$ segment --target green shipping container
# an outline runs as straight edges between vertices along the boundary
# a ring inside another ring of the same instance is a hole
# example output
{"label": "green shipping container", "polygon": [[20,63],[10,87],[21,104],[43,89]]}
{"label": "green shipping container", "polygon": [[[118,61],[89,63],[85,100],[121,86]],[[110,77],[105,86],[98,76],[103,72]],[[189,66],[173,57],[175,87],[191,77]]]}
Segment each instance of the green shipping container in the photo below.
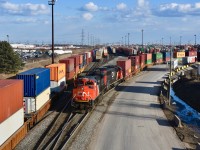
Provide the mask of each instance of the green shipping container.
{"label": "green shipping container", "polygon": [[163,59],[163,54],[161,53],[154,53],[152,57],[153,57],[153,61],[155,61],[159,59]]}
{"label": "green shipping container", "polygon": [[151,60],[146,60],[145,64],[152,64],[152,60],[150,59]]}

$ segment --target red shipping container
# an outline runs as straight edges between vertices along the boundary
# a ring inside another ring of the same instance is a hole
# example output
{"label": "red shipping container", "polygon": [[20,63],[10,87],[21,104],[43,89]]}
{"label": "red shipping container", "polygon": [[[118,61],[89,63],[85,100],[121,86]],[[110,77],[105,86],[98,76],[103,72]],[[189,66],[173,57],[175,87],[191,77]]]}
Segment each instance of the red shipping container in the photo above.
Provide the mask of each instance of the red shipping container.
{"label": "red shipping container", "polygon": [[75,55],[67,58],[71,58],[74,59],[74,66],[76,66],[80,64],[79,60],[79,56],[77,55]]}
{"label": "red shipping container", "polygon": [[82,64],[83,62],[83,55],[80,54],[79,57],[79,64]]}
{"label": "red shipping container", "polygon": [[131,60],[129,59],[125,60],[118,60],[117,62],[117,66],[120,66],[121,67],[123,72],[123,76],[126,77],[130,75],[131,73]]}
{"label": "red shipping container", "polygon": [[152,54],[150,53],[145,53],[145,61],[148,60],[152,60]]}
{"label": "red shipping container", "polygon": [[189,51],[185,52],[185,55],[188,56],[197,56],[197,51]]}
{"label": "red shipping container", "polygon": [[129,56],[130,61],[131,59],[131,65],[133,66],[141,64],[140,63],[140,57],[138,56]]}
{"label": "red shipping container", "polygon": [[75,74],[74,70],[73,70],[70,72],[66,73],[66,80],[71,80],[73,78]]}
{"label": "red shipping container", "polygon": [[140,66],[143,67],[144,67],[145,63],[145,54],[140,54]]}
{"label": "red shipping container", "polygon": [[72,58],[65,58],[60,60],[59,59],[59,63],[65,63],[66,67],[66,73],[71,72],[73,69],[74,71],[74,59]]}
{"label": "red shipping container", "polygon": [[170,57],[165,57],[167,58],[164,58],[165,63],[166,62],[170,61]]}
{"label": "red shipping container", "polygon": [[79,66],[76,66],[74,72],[75,70],[76,75],[79,71]]}
{"label": "red shipping container", "polygon": [[0,123],[1,123],[15,113],[22,108],[23,108],[23,80],[14,80],[8,79],[10,80],[0,80]]}

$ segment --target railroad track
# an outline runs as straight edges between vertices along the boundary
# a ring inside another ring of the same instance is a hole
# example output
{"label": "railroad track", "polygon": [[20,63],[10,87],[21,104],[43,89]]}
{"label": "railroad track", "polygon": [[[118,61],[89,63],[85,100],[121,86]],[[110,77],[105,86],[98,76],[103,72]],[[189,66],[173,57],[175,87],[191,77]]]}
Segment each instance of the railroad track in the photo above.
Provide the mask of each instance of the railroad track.
{"label": "railroad track", "polygon": [[[51,141],[52,137],[54,137],[54,135],[58,132],[60,128],[62,128],[63,125],[70,116],[71,113],[69,107],[70,109],[70,99],[64,106],[61,110],[53,111],[53,113],[57,113],[57,114],[54,119],[46,130],[42,137],[39,140],[34,148],[35,149],[45,149],[46,145]],[[60,112],[57,112],[58,111]]]}
{"label": "railroad track", "polygon": [[74,135],[79,130],[83,124],[83,123],[89,115],[89,113],[85,114],[76,114],[78,113],[74,114],[72,113],[68,120],[63,127],[54,137],[48,145],[45,146],[47,147],[43,150],[56,149],[62,149],[64,150],[65,148],[69,143],[69,142]]}

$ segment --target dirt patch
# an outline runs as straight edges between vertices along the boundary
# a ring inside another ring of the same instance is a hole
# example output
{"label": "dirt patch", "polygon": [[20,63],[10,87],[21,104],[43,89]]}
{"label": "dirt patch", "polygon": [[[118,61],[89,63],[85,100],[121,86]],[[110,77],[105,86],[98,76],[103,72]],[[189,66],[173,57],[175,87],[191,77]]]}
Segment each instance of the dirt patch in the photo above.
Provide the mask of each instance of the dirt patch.
{"label": "dirt patch", "polygon": [[[164,96],[160,96],[160,101],[163,107],[162,107],[165,114],[170,124],[174,129],[177,135],[182,142],[184,142],[185,146],[186,146],[187,150],[191,150],[196,148],[197,143],[199,143],[200,141],[200,134],[197,133],[193,128],[188,126],[184,123],[182,122],[183,127],[181,128],[176,126],[175,122],[174,121],[174,117],[176,113],[177,108],[175,104],[174,106],[173,103],[170,107],[168,104],[168,101],[166,97]],[[165,100],[165,105],[163,104]]]}

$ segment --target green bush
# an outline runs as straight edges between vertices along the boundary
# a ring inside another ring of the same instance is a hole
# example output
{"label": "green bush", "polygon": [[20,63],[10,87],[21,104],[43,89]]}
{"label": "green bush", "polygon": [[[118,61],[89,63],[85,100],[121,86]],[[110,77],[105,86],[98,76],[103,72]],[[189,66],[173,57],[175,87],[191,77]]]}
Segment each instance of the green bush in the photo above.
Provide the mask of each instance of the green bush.
{"label": "green bush", "polygon": [[22,68],[24,64],[23,64],[21,59],[18,54],[14,52],[11,46],[8,42],[4,41],[0,41],[0,73],[16,73]]}

